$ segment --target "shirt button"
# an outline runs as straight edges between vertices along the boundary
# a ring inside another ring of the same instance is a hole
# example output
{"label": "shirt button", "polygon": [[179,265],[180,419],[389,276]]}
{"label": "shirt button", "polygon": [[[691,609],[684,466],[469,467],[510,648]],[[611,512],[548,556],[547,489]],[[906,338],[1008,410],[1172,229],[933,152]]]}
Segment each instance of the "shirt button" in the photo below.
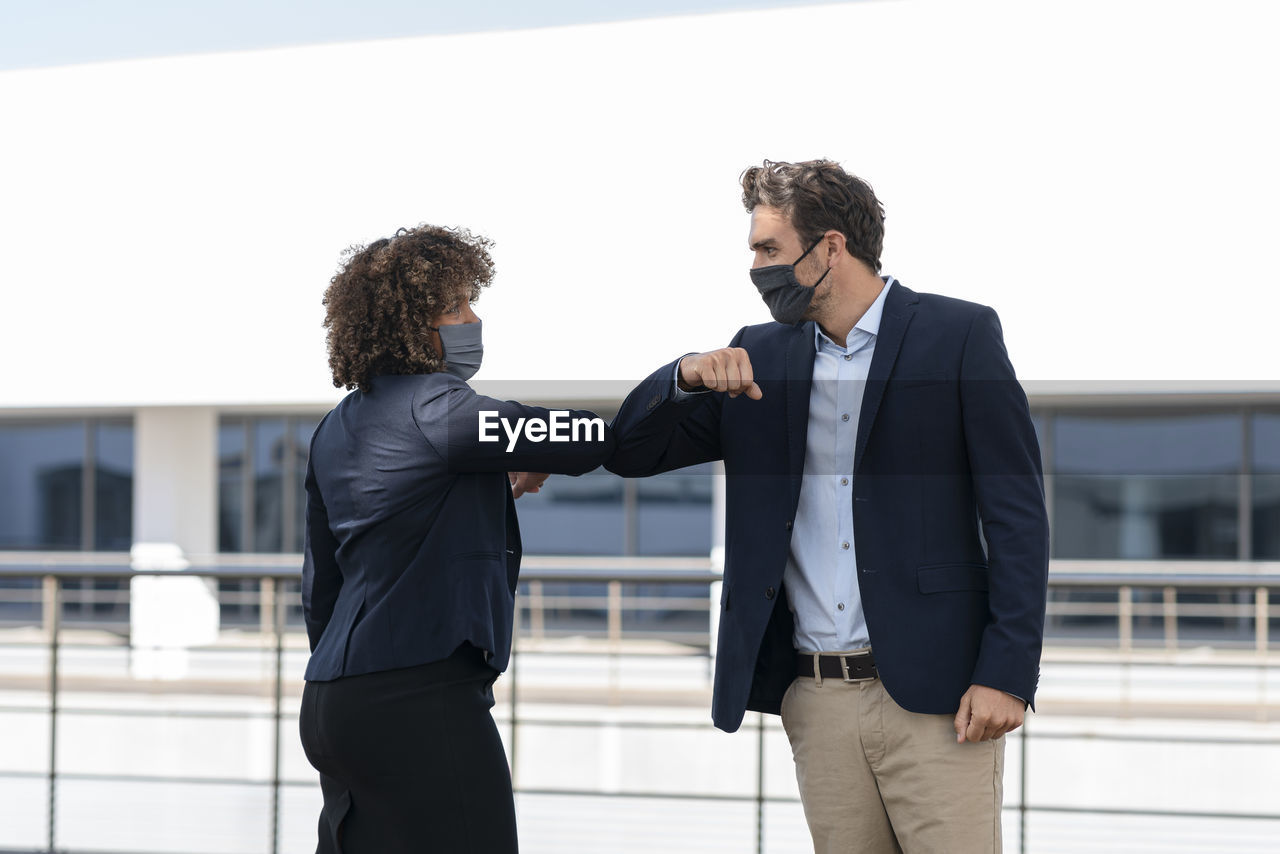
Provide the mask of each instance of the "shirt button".
{"label": "shirt button", "polygon": [[852,359],[852,354],[847,354],[843,356],[844,360],[848,361]]}
{"label": "shirt button", "polygon": [[850,544],[846,541],[844,542],[843,542],[841,546],[842,550],[848,550],[850,546]]}
{"label": "shirt button", "polygon": [[848,478],[846,477],[842,477],[840,482],[842,486],[847,486],[848,484]]}
{"label": "shirt button", "polygon": [[845,607],[844,603],[838,603],[838,610],[842,611],[846,608]]}
{"label": "shirt button", "polygon": [[850,415],[846,413],[841,416],[842,421],[847,422],[850,420]]}

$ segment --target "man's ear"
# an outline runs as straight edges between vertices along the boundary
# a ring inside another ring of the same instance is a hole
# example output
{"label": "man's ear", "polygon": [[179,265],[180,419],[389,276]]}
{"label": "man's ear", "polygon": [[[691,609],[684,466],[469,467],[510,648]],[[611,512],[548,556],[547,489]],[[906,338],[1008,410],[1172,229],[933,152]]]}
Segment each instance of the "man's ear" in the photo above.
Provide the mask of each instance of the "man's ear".
{"label": "man's ear", "polygon": [[823,236],[823,243],[821,250],[828,267],[834,267],[846,253],[846,240],[844,235],[838,231],[833,229],[827,231]]}

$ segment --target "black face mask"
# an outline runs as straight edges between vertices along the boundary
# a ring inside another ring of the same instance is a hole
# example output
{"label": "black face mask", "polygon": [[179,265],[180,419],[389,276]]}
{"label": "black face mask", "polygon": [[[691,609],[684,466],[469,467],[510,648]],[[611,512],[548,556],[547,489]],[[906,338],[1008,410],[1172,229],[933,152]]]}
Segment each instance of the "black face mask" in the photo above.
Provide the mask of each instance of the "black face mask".
{"label": "black face mask", "polygon": [[824,240],[820,237],[792,264],[776,265],[752,269],[749,274],[776,322],[791,325],[801,322],[812,300],[817,287],[830,271],[829,267],[813,286],[807,287],[800,284],[795,277],[795,266]]}

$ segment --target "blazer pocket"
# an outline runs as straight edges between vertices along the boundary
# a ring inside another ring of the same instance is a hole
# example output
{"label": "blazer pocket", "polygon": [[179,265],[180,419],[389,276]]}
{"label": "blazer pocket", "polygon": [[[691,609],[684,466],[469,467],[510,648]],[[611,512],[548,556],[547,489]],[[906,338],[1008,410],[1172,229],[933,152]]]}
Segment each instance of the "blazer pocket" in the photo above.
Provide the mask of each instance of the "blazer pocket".
{"label": "blazer pocket", "polygon": [[456,553],[450,556],[449,561],[489,560],[496,561],[502,560],[503,556],[499,551],[471,551],[469,552]]}
{"label": "blazer pocket", "polygon": [[936,371],[909,376],[889,377],[889,388],[905,389],[939,384],[948,382],[948,376],[943,371]]}
{"label": "blazer pocket", "polygon": [[989,587],[989,576],[987,566],[982,564],[945,564],[919,567],[917,571],[917,581],[919,592],[923,594],[957,591],[987,591]]}

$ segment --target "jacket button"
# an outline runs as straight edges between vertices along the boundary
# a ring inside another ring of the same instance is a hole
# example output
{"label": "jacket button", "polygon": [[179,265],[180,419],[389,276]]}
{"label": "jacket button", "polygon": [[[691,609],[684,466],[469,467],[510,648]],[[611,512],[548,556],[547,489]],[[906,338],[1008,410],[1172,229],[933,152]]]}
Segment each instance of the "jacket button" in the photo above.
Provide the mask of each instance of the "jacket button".
{"label": "jacket button", "polygon": [[785,529],[788,531],[792,531],[793,527],[793,522],[788,520],[785,524]]}
{"label": "jacket button", "polygon": [[765,592],[765,597],[768,601],[774,599],[776,592],[773,587],[768,587]]}

